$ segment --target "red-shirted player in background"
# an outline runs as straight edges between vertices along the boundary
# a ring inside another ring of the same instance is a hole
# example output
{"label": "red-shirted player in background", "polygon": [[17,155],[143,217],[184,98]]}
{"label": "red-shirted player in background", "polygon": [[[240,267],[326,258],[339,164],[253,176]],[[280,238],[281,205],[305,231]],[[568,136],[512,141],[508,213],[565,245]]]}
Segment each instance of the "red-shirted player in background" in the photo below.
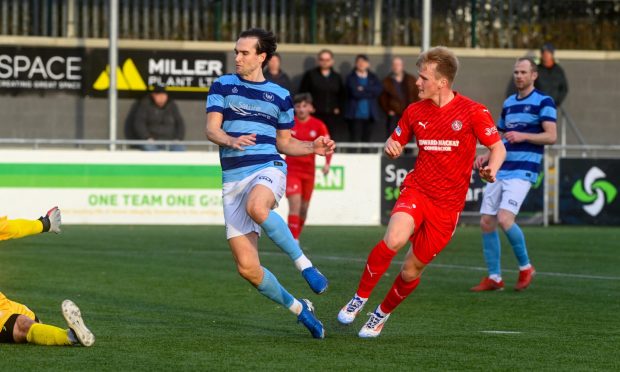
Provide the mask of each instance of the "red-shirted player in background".
{"label": "red-shirted player in background", "polygon": [[[289,208],[288,225],[295,239],[298,239],[304,226],[314,186],[315,176],[315,154],[301,156],[286,156],[287,168],[287,181],[286,194],[289,204]],[[291,131],[292,136],[298,140],[307,141],[314,141],[317,137],[322,136],[329,138],[329,133],[325,124],[320,120],[310,115],[314,110],[312,103],[312,96],[308,93],[302,93],[294,96],[295,123]],[[322,169],[323,174],[328,174],[330,167],[331,155],[327,155],[325,163]]]}
{"label": "red-shirted player in background", "polygon": [[458,61],[454,53],[444,47],[435,47],[421,54],[417,62],[419,77],[416,82],[421,100],[408,106],[392,135],[386,142],[384,150],[389,157],[396,158],[402,154],[403,148],[415,135],[419,151],[414,170],[407,175],[401,187],[401,193],[394,207],[385,235],[370,253],[356,293],[338,314],[338,320],[344,324],[350,324],[360,312],[380,278],[388,268],[394,256],[411,240],[412,245],[407,254],[400,272],[384,300],[370,315],[369,319],[359,332],[359,337],[378,337],[391,312],[418,286],[422,271],[448,243],[452,236],[465,202],[478,140],[490,150],[490,158],[487,166],[479,169],[480,176],[489,182],[494,182],[496,173],[503,162],[506,152],[489,111],[482,105],[452,90],[451,86],[458,70]]}

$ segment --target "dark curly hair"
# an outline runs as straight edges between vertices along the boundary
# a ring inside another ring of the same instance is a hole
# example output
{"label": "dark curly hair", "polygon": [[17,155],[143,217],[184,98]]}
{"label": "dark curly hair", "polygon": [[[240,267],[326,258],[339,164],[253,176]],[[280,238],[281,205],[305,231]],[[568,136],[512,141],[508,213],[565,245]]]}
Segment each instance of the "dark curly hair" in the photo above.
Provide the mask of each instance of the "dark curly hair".
{"label": "dark curly hair", "polygon": [[257,38],[257,42],[256,46],[257,54],[266,53],[266,57],[262,64],[262,68],[266,66],[268,62],[276,52],[277,46],[277,42],[276,37],[273,32],[258,28],[251,28],[240,33],[238,38],[250,38],[252,37]]}

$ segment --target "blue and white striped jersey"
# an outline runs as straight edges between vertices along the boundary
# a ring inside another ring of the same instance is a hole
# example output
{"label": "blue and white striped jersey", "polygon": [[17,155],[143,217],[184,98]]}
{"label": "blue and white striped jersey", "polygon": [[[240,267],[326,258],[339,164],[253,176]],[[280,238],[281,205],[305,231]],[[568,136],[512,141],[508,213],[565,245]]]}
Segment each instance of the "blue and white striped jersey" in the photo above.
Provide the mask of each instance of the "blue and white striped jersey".
{"label": "blue and white striped jersey", "polygon": [[[515,131],[525,133],[540,133],[544,131],[542,125],[543,121],[557,122],[556,106],[552,98],[535,89],[526,97],[519,99],[517,94],[509,96],[504,102],[500,120],[498,124],[498,130],[502,132]],[[507,151],[506,159],[497,174],[497,179],[510,179],[514,178],[523,179],[535,183],[537,179],[544,152],[544,145],[538,145],[526,142],[512,144],[503,139]]]}
{"label": "blue and white striped jersey", "polygon": [[223,114],[223,123],[222,128],[229,136],[238,137],[242,135],[256,133],[256,145],[247,147],[242,151],[230,148],[220,147],[220,159],[223,176],[223,182],[233,182],[241,180],[261,169],[273,166],[286,173],[286,163],[279,154],[276,147],[276,130],[291,129],[294,125],[294,112],[293,103],[288,91],[277,84],[267,81],[258,83],[245,80],[234,74],[227,74],[219,77],[211,86],[206,104],[206,112],[219,112]]}

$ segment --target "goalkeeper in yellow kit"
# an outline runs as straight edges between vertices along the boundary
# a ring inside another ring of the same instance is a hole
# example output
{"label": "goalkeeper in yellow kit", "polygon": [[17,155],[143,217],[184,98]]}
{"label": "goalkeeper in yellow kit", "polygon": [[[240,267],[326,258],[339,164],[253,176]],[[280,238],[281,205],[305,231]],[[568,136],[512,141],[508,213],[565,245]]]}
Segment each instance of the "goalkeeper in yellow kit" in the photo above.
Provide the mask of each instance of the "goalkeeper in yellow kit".
{"label": "goalkeeper in yellow kit", "polygon": [[[42,324],[33,311],[24,305],[10,300],[0,291],[0,343],[30,343],[40,345],[75,345],[92,346],[95,340],[93,333],[86,327],[81,317],[80,309],[69,299],[62,302],[62,313],[70,329],[64,329],[50,325]],[[55,206],[43,216],[36,220],[26,220],[20,219],[10,220],[5,217],[0,217],[0,240],[16,239],[35,234],[47,232],[60,233],[61,217],[60,210]]]}

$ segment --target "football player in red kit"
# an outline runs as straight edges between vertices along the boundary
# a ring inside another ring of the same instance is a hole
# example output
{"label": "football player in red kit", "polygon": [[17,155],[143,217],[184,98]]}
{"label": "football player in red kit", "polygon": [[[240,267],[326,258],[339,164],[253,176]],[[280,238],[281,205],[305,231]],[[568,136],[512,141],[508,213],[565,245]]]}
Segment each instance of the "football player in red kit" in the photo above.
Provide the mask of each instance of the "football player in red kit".
{"label": "football player in red kit", "polygon": [[369,319],[358,333],[360,337],[378,337],[391,312],[418,286],[422,271],[448,243],[454,233],[459,216],[464,206],[478,141],[491,150],[488,165],[478,170],[482,178],[489,182],[495,182],[495,176],[505,157],[506,152],[489,111],[486,107],[452,90],[452,84],[458,68],[458,61],[453,52],[444,47],[436,47],[422,53],[417,60],[419,76],[416,82],[421,100],[408,106],[394,131],[385,144],[384,151],[390,158],[397,158],[402,154],[404,146],[415,136],[419,151],[414,170],[407,175],[401,187],[401,193],[395,205],[384,238],[370,251],[356,294],[338,313],[338,320],[344,324],[352,323],[367,301],[372,291],[398,251],[410,242],[412,243],[400,272],[382,303],[371,313]]}
{"label": "football player in red kit", "polygon": [[[298,239],[304,226],[314,186],[315,176],[315,154],[301,156],[287,156],[286,159],[288,171],[287,178],[286,196],[289,203],[289,208],[288,225],[295,239]],[[312,103],[312,96],[308,93],[301,93],[294,96],[295,124],[291,131],[293,137],[299,140],[306,141],[314,141],[317,137],[322,136],[329,138],[329,133],[325,124],[320,120],[310,115],[314,110]],[[326,156],[326,160],[322,170],[323,174],[327,174],[330,168],[331,154]]]}

